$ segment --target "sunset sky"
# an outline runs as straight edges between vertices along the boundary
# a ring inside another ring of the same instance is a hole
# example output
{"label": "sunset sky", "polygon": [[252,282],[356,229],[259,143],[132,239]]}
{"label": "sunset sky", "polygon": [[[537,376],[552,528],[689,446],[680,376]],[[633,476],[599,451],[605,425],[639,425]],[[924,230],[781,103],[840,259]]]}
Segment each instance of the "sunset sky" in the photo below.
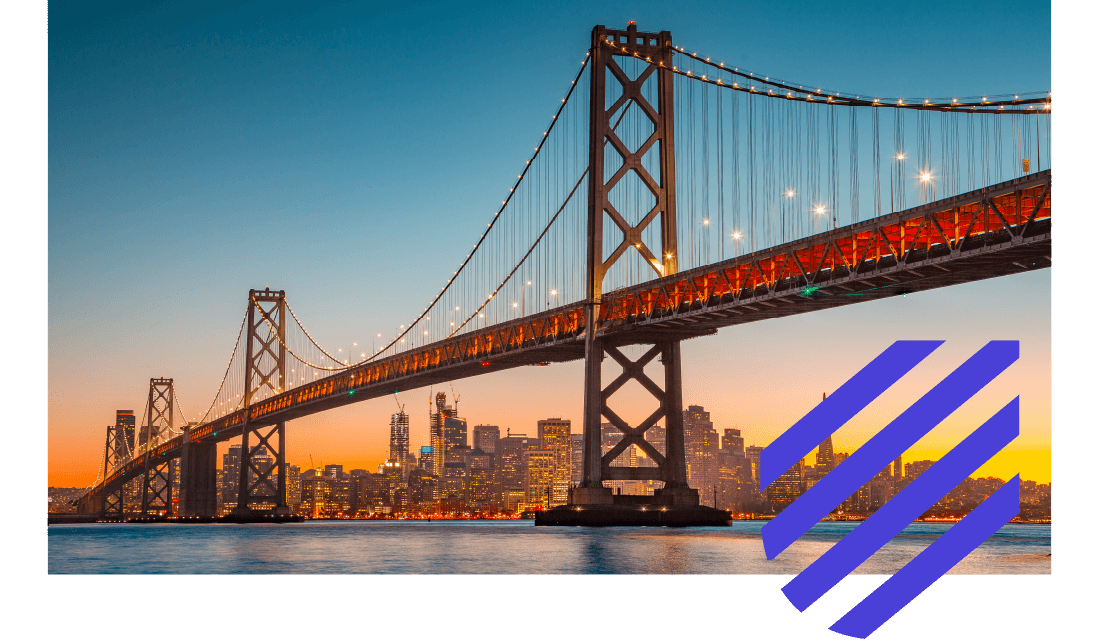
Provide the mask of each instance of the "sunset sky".
{"label": "sunset sky", "polygon": [[[298,11],[250,3],[118,8],[54,2],[50,12],[49,255],[49,483],[58,486],[87,486],[101,468],[104,429],[119,408],[142,411],[149,377],[173,377],[183,410],[196,415],[210,403],[229,357],[250,288],[284,289],[296,313],[318,342],[334,351],[406,323],[439,291],[532,147],[583,57],[593,24],[620,26],[634,18],[644,30],[672,30],[675,41],[752,69],[871,95],[936,96],[1046,90],[1052,82],[1047,3],[998,5],[847,3],[737,3],[636,3],[629,12],[566,2],[525,9],[442,4],[429,7],[314,4]],[[940,339],[948,342],[834,436],[835,451],[852,451],[990,339],[1020,339],[1022,358],[905,455],[904,461],[939,457],[1014,397],[1021,396],[1021,436],[978,474],[1051,481],[1051,270],[1041,271],[728,329],[684,344],[684,402],[709,409],[717,430],[739,426],[747,444],[766,445],[896,339]],[[520,369],[459,381],[453,387],[470,426],[488,423],[534,436],[539,418],[567,417],[580,432],[583,368],[577,363]],[[382,397],[290,423],[287,460],[304,468],[325,463],[372,469],[386,456],[392,399]],[[428,388],[399,395],[412,417],[412,450],[428,441]],[[648,415],[652,398],[627,392],[611,401],[630,422]],[[1031,24],[1030,38],[987,37],[960,57],[959,43],[974,43],[976,24],[992,35],[1012,24]]]}

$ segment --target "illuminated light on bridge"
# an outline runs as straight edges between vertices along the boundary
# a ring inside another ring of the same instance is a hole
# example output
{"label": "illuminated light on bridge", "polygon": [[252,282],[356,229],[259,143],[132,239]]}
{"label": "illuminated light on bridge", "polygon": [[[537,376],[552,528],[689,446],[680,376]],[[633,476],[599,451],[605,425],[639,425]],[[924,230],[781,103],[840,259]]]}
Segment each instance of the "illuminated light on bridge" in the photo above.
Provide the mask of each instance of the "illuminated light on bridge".
{"label": "illuminated light on bridge", "polygon": [[[878,100],[822,89],[731,68],[673,45],[669,32],[642,33],[633,24],[623,31],[598,27],[577,72],[535,146],[490,221],[422,313],[355,361],[334,357],[313,340],[281,291],[251,290],[222,381],[206,411],[188,420],[172,387],[145,416],[149,438],[134,452],[115,448],[109,431],[102,472],[81,502],[82,510],[121,517],[122,484],[144,478],[143,515],[173,511],[187,517],[213,515],[214,449],[219,442],[242,438],[240,515],[263,503],[285,510],[285,486],[254,465],[252,450],[263,444],[282,466],[287,421],[349,404],[487,372],[584,359],[584,479],[574,506],[614,504],[602,481],[626,479],[663,480],[665,507],[699,503],[685,482],[680,405],[680,342],[727,327],[1049,267],[1051,262],[1050,92],[971,98]],[[659,398],[660,411],[636,426],[608,409],[607,398],[632,379]],[[612,468],[610,461],[633,443],[659,463],[655,468]],[[645,431],[662,419],[668,428],[668,457],[652,452]],[[617,451],[600,454],[599,426],[611,421],[624,434]],[[164,495],[165,465],[180,461],[181,496]],[[606,354],[622,367],[623,373],[604,387],[598,363]],[[659,355],[665,379],[653,382],[640,372]],[[620,349],[628,345],[643,345],[642,359],[630,361]],[[920,173],[906,170],[907,155],[916,155]],[[893,137],[881,129],[881,116],[893,120]],[[924,193],[927,181],[939,188],[941,198]]]}

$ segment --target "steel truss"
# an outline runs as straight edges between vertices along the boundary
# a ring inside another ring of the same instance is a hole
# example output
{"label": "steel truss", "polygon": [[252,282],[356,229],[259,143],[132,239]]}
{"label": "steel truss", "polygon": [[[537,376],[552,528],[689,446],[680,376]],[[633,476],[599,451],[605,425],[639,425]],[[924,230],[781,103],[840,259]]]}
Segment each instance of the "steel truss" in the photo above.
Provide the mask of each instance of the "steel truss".
{"label": "steel truss", "polygon": [[159,452],[160,446],[171,440],[174,429],[174,386],[172,378],[151,378],[149,386],[146,421],[143,427],[139,451],[144,451],[143,462],[144,472],[141,513],[143,518],[149,516],[150,511],[163,510],[166,517],[172,513],[172,490],[171,457],[168,452]]}
{"label": "steel truss", "polygon": [[[278,396],[284,392],[286,366],[286,303],[284,291],[250,290],[247,326],[245,373],[245,417],[242,432],[240,473],[238,484],[238,504],[233,514],[250,515],[254,504],[270,507],[278,514],[289,513],[286,498],[285,459],[285,422],[281,421],[267,427],[250,423],[251,408],[258,395],[265,398]],[[270,452],[275,460],[274,465],[262,466],[257,460]],[[256,445],[249,445],[254,436]]]}
{"label": "steel truss", "polygon": [[[666,489],[687,489],[681,392],[680,335],[665,335],[654,341],[651,348],[637,361],[630,361],[610,340],[597,336],[604,276],[626,251],[635,249],[660,278],[677,272],[675,172],[672,66],[672,40],[669,32],[639,33],[633,23],[624,31],[609,30],[600,25],[593,29],[590,107],[590,169],[588,227],[583,440],[583,478],[580,489],[572,494],[573,503],[610,503],[610,489],[603,487],[603,480],[664,480]],[[608,407],[608,399],[629,380],[637,381],[659,400],[659,409],[639,425],[632,427]],[[632,227],[610,202],[609,193],[632,170],[655,198],[655,206]],[[655,131],[634,152],[627,148],[614,131],[611,118],[634,103],[651,122]],[[638,446],[659,465],[655,468],[610,466],[611,462],[630,446]],[[665,64],[662,68],[650,65],[632,81],[614,59],[618,56],[637,56]],[[601,417],[607,417],[624,435],[617,445],[601,457]],[[606,215],[623,234],[623,240],[607,259],[603,259],[604,220]],[[664,456],[645,438],[646,431],[664,417],[668,436]],[[606,353],[622,366],[622,374],[605,388],[601,388],[601,364]],[[644,367],[661,353],[666,385],[663,390],[645,374]],[[643,241],[643,232],[655,219],[659,220],[661,245],[656,255]],[[605,183],[605,149],[608,144],[622,157],[622,165]],[[644,167],[641,158],[657,144],[660,172],[656,180]],[[606,104],[606,86],[608,73],[623,86],[623,93],[610,107]],[[653,106],[643,97],[642,86],[656,73],[658,104]],[[621,49],[606,48],[605,43],[616,43]]]}

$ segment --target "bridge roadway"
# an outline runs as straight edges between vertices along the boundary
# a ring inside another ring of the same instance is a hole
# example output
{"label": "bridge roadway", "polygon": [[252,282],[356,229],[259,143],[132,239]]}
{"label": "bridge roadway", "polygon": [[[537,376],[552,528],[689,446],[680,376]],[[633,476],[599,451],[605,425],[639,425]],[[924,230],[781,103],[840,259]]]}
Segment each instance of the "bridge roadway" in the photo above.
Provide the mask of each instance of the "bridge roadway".
{"label": "bridge roadway", "polygon": [[[815,311],[1049,267],[1051,263],[1051,174],[1049,170],[706,266],[604,294],[597,331],[609,344],[624,345],[649,343],[661,335],[688,338],[715,333],[718,328]],[[155,448],[152,457],[178,457],[186,437],[193,443],[221,442],[240,436],[246,420],[253,426],[272,425],[352,403],[438,383],[524,366],[583,359],[585,303],[579,302],[539,314],[504,322],[365,364],[295,388],[198,427]],[[110,474],[104,484],[111,489],[145,472],[145,459],[139,456]],[[102,484],[89,492],[89,496],[103,491]]]}

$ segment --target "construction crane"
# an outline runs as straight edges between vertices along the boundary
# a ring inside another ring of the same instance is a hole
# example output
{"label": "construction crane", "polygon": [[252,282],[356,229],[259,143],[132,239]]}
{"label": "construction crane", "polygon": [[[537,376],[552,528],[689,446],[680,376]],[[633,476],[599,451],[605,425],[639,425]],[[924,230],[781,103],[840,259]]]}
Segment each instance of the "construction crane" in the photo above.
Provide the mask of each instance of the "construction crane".
{"label": "construction crane", "polygon": [[404,405],[399,402],[397,397],[398,393],[399,392],[395,390],[394,395],[394,399],[396,404],[397,404],[399,411],[399,413],[404,413]]}
{"label": "construction crane", "polygon": [[458,415],[458,406],[460,398],[455,392],[452,381],[449,381],[449,385],[451,389],[453,398],[454,406],[454,410],[457,417]]}

